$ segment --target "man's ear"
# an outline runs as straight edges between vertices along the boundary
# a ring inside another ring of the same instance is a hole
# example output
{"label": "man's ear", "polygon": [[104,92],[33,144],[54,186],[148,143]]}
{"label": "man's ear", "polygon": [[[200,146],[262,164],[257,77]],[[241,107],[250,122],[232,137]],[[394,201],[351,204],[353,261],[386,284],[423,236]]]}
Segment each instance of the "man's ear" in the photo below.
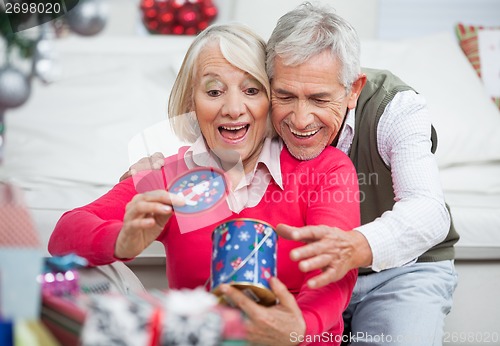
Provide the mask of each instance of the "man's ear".
{"label": "man's ear", "polygon": [[367,79],[366,75],[362,73],[363,74],[360,74],[358,78],[353,82],[350,93],[347,108],[352,109],[356,107],[358,98],[359,98],[361,92],[367,81]]}

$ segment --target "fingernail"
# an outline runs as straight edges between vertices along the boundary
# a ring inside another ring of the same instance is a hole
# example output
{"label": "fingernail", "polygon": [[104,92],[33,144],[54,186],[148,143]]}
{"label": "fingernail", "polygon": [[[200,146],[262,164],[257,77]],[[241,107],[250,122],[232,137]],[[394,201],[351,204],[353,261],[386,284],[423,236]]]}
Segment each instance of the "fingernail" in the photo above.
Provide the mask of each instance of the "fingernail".
{"label": "fingernail", "polygon": [[299,239],[300,234],[299,233],[298,231],[293,231],[292,234],[292,238],[295,239]]}
{"label": "fingernail", "polygon": [[290,258],[293,260],[297,260],[299,255],[298,251],[296,251],[292,250],[290,253]]}
{"label": "fingernail", "polygon": [[172,211],[172,207],[168,205],[164,205],[166,206],[163,206],[163,210],[168,212]]}
{"label": "fingernail", "polygon": [[220,291],[225,294],[226,293],[228,292],[228,286],[223,284],[223,285],[220,286]]}
{"label": "fingernail", "polygon": [[307,272],[309,270],[309,266],[307,262],[302,262],[299,264],[299,268],[304,272]]}
{"label": "fingernail", "polygon": [[318,285],[317,284],[315,280],[312,279],[308,281],[308,285],[310,288],[314,288]]}
{"label": "fingernail", "polygon": [[175,199],[177,203],[181,204],[185,204],[185,198],[181,197],[182,196],[175,195],[174,199]]}

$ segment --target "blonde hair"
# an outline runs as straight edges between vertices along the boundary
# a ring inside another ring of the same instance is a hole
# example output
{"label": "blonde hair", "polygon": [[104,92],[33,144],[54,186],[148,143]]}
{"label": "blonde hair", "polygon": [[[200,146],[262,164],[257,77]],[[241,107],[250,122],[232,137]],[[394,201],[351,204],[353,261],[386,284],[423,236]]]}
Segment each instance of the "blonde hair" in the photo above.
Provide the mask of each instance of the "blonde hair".
{"label": "blonde hair", "polygon": [[[193,143],[201,134],[193,107],[193,93],[194,79],[196,72],[196,63],[202,49],[209,43],[218,42],[221,53],[229,63],[253,76],[265,89],[268,98],[270,101],[270,86],[265,67],[265,41],[250,29],[242,24],[231,23],[231,24],[212,25],[200,33],[195,39],[189,48],[184,58],[181,68],[173,85],[168,104],[168,116],[173,132],[183,141]],[[270,131],[269,135],[275,133]],[[270,120],[268,115],[269,125]]]}

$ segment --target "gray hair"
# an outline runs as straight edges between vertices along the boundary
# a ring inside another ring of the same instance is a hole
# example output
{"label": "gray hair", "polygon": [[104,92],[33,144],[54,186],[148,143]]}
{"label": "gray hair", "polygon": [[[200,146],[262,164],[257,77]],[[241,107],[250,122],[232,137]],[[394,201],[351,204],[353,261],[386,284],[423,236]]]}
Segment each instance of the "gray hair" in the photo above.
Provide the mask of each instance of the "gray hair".
{"label": "gray hair", "polygon": [[191,44],[184,58],[181,68],[173,85],[168,104],[168,115],[173,132],[183,141],[192,143],[202,134],[194,111],[193,94],[194,79],[196,74],[197,60],[203,48],[209,43],[218,42],[222,54],[229,63],[253,76],[265,89],[268,99],[270,99],[270,86],[265,67],[265,41],[250,29],[242,24],[231,23],[231,24],[212,25],[200,33]]}
{"label": "gray hair", "polygon": [[286,66],[294,66],[302,64],[312,57],[326,50],[330,50],[332,57],[337,58],[342,68],[338,77],[341,84],[349,91],[352,84],[358,77],[361,72],[360,61],[360,43],[359,38],[353,26],[341,17],[334,13],[332,7],[316,5],[305,2],[279,19],[276,27],[270,36],[267,46],[267,74],[271,80],[274,76],[275,60],[278,55]]}

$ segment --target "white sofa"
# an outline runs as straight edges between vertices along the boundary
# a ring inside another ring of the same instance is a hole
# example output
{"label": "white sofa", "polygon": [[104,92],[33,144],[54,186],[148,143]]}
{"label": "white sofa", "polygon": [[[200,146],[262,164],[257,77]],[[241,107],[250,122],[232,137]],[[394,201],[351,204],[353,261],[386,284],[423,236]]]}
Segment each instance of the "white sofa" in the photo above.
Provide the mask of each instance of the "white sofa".
{"label": "white sofa", "polygon": [[[165,123],[167,98],[181,60],[192,37],[97,37],[91,40],[72,37],[56,42],[55,47],[59,54],[64,76],[51,86],[34,83],[31,98],[22,108],[6,111],[5,161],[0,167],[0,179],[9,181],[21,187],[45,246],[56,221],[64,211],[89,202],[109,189],[132,162],[149,153],[160,150],[167,155],[174,152],[181,143],[173,136]],[[367,67],[384,68],[393,71],[427,98],[439,139],[437,155],[445,195],[461,238],[457,246],[457,266],[460,277],[453,310],[447,321],[447,331],[452,345],[451,335],[469,332],[480,337],[500,330],[500,302],[495,293],[500,285],[500,113],[488,99],[480,81],[459,49],[455,39],[451,34],[440,34],[417,39],[388,42],[365,39],[362,44],[362,64]],[[147,288],[167,286],[164,277],[164,252],[160,246],[154,245],[131,266]],[[147,135],[162,133],[144,141],[140,133],[144,128]]]}

